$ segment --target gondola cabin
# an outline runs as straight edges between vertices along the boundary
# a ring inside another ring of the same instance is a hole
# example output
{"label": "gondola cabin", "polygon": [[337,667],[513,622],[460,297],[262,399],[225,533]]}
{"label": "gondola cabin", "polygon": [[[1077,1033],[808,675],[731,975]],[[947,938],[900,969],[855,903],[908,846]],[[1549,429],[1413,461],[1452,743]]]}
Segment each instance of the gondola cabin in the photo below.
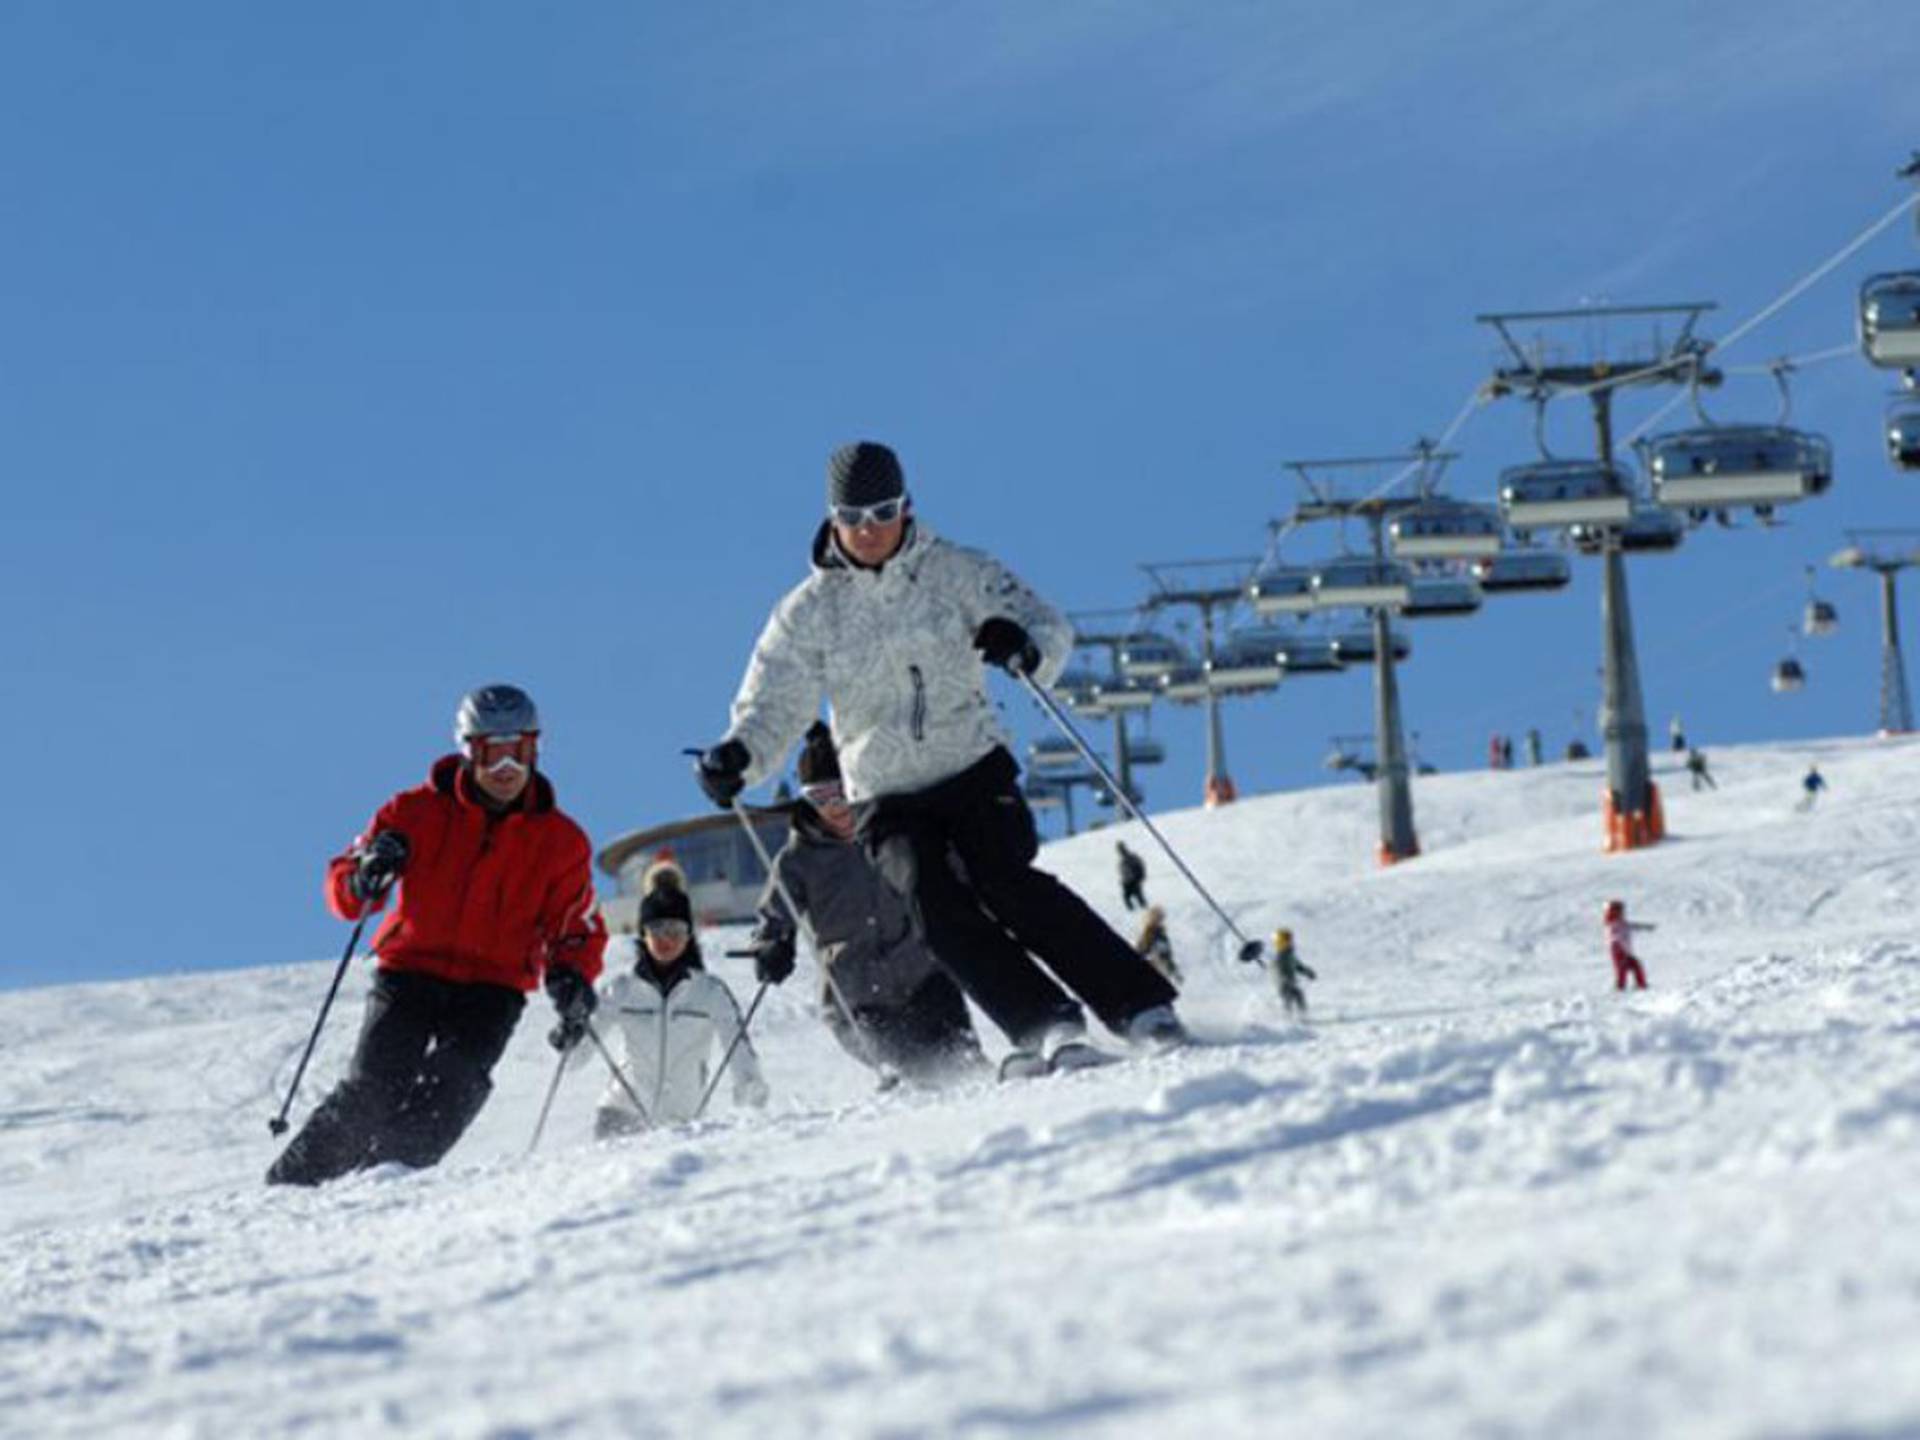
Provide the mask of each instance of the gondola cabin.
{"label": "gondola cabin", "polygon": [[1355,607],[1399,607],[1406,603],[1412,580],[1410,569],[1399,561],[1350,556],[1328,562],[1313,574],[1312,585],[1316,608]]}
{"label": "gondola cabin", "polygon": [[1472,572],[1486,594],[1557,590],[1569,585],[1572,568],[1564,555],[1554,551],[1523,549],[1512,549],[1474,563]]}
{"label": "gondola cabin", "polygon": [[1907,368],[1920,366],[1920,272],[1907,271],[1878,274],[1863,282],[1859,301],[1858,326],[1862,350],[1871,363],[1886,368]]}
{"label": "gondola cabin", "polygon": [[1920,470],[1920,401],[1905,401],[1891,408],[1888,414],[1885,437],[1889,460],[1898,468],[1909,471]]}
{"label": "gondola cabin", "polygon": [[1632,514],[1633,488],[1629,474],[1619,465],[1609,466],[1590,460],[1551,460],[1510,467],[1502,472],[1499,493],[1502,511],[1510,527],[1517,531],[1581,524],[1616,524],[1625,522]]}
{"label": "gondola cabin", "polygon": [[1804,688],[1806,680],[1804,669],[1797,659],[1790,657],[1779,662],[1774,668],[1771,679],[1771,688],[1777,693],[1790,693],[1799,691]]}
{"label": "gondola cabin", "polygon": [[1310,567],[1269,565],[1258,570],[1247,584],[1248,599],[1255,612],[1263,617],[1284,613],[1303,613],[1314,608],[1312,584],[1313,572]]}
{"label": "gondola cabin", "polygon": [[1808,601],[1804,611],[1802,629],[1804,634],[1810,636],[1822,636],[1834,632],[1838,625],[1837,611],[1831,603],[1822,599],[1815,598]]}
{"label": "gondola cabin", "polygon": [[1498,513],[1488,508],[1440,497],[1432,497],[1396,515],[1388,524],[1390,547],[1397,558],[1414,560],[1473,559],[1493,555],[1502,548],[1502,524]]}
{"label": "gondola cabin", "polygon": [[1783,426],[1716,425],[1673,432],[1643,442],[1654,496],[1659,504],[1679,510],[1749,507],[1766,514],[1776,505],[1798,501],[1825,492],[1832,480],[1831,448],[1823,437]]}

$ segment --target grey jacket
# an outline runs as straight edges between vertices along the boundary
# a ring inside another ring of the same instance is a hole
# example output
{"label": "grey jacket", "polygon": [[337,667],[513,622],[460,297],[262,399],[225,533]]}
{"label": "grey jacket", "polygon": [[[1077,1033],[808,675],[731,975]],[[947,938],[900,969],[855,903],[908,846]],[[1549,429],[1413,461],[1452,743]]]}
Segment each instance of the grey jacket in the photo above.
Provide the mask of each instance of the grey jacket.
{"label": "grey jacket", "polygon": [[1072,630],[1065,618],[995,560],[979,551],[950,544],[912,520],[900,551],[876,572],[854,565],[841,554],[826,523],[814,538],[812,573],[779,603],[760,636],[733,705],[729,737],[744,744],[751,758],[745,781],[751,785],[774,774],[825,698],[848,799],[855,801],[925,788],[960,772],[1006,742],[986,690],[983,661],[971,642],[981,622],[996,615],[1015,621],[1028,632],[1043,657],[1035,679],[1050,684],[1071,655]]}
{"label": "grey jacket", "polygon": [[[859,846],[824,833],[803,816],[774,860],[775,872],[805,916],[819,948],[818,958],[849,1007],[899,1008],[938,968],[913,933],[904,902],[882,879]],[[760,920],[757,937],[794,935],[796,929],[789,910],[771,879],[758,905]]]}

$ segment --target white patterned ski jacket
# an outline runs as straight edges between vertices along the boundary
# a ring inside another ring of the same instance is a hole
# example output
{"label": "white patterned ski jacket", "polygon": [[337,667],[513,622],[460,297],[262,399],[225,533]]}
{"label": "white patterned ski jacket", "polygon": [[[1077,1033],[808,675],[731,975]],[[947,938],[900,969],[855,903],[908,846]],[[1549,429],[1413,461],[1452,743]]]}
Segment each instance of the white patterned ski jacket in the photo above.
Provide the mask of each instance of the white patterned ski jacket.
{"label": "white patterned ski jacket", "polygon": [[850,801],[922,789],[960,772],[1007,742],[987,693],[983,661],[971,642],[981,622],[997,615],[1026,629],[1043,657],[1035,678],[1046,685],[1063,669],[1072,649],[1072,628],[1062,615],[984,552],[944,542],[916,520],[910,522],[900,550],[877,571],[847,561],[824,523],[813,542],[813,572],[778,604],[758,641],[733,705],[730,737],[744,744],[752,759],[745,779],[750,786],[773,774],[826,698],[842,776]]}
{"label": "white patterned ski jacket", "polygon": [[[656,1125],[680,1123],[692,1117],[714,1071],[740,1027],[741,1013],[728,986],[705,970],[676,964],[664,992],[647,971],[635,971],[637,937],[622,935],[610,939],[607,959],[625,966],[602,984],[594,1022]],[[728,1067],[735,1105],[764,1106],[768,1088],[749,1038],[739,1044]],[[609,1074],[599,1105],[631,1115],[635,1110],[623,1087]],[[585,1041],[569,1052],[573,1065],[599,1064],[598,1051]]]}

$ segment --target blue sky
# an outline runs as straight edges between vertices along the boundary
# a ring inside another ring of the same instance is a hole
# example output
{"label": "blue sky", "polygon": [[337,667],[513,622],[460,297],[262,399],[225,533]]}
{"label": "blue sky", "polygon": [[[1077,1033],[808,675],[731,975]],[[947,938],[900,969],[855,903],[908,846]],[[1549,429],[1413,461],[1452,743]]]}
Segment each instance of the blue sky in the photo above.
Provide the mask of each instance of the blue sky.
{"label": "blue sky", "polygon": [[[1364,7],[929,4],[84,6],[23,1],[0,8],[0,470],[10,502],[0,550],[1,661],[16,803],[0,852],[8,985],[320,957],[341,938],[319,901],[319,867],[388,793],[425,775],[464,688],[499,677],[528,685],[547,714],[546,767],[595,840],[699,808],[678,749],[715,735],[764,612],[801,575],[828,449],[857,435],[894,443],[932,527],[996,551],[1067,609],[1137,603],[1141,561],[1255,553],[1289,496],[1284,459],[1398,450],[1444,426],[1494,360],[1482,310],[1712,298],[1727,330],[1901,199],[1891,171],[1920,140],[1910,16],[1901,4],[1385,3]],[[1765,688],[1803,594],[1800,566],[1835,549],[1844,525],[1908,523],[1913,499],[1876,450],[1883,377],[1852,359],[1803,373],[1794,416],[1835,439],[1837,488],[1777,531],[1711,534],[1632,569],[1650,719],[1679,711],[1704,742],[1871,729],[1877,666],[1870,591],[1853,576],[1824,581],[1846,628],[1802,649],[1813,684],[1790,702]],[[1557,747],[1592,706],[1600,636],[1593,574],[1566,593],[1419,630],[1402,690],[1429,760],[1477,764],[1489,730],[1539,724]],[[1229,711],[1228,754],[1243,790],[1319,783],[1327,735],[1369,723],[1365,677],[1301,683]],[[1733,365],[1847,342],[1854,284],[1869,270],[1920,265],[1903,223],[1725,358]],[[1455,491],[1479,498],[1532,444],[1522,408],[1483,411],[1460,434]],[[1148,781],[1152,804],[1188,804],[1199,794],[1199,720],[1184,710],[1155,719],[1173,759]],[[1715,397],[1724,416],[1772,415],[1763,377]],[[1009,722],[1038,734],[1030,706],[1010,694]]]}

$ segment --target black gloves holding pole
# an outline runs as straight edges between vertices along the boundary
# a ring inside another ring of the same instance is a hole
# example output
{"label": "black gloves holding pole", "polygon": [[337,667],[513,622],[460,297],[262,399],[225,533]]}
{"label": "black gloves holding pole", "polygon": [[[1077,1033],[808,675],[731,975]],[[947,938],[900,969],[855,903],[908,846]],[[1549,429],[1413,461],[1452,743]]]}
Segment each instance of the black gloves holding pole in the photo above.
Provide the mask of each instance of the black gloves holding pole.
{"label": "black gloves holding pole", "polygon": [[584,1037],[591,1016],[597,1006],[598,998],[591,984],[580,971],[569,966],[557,965],[548,968],[545,978],[545,988],[557,1011],[559,1022],[550,1033],[549,1042],[557,1050],[568,1051]]}
{"label": "black gloves holding pole", "polygon": [[1035,674],[1041,663],[1041,653],[1028,632],[1014,620],[996,616],[987,619],[978,628],[971,642],[986,663],[996,666],[1016,676]]}
{"label": "black gloves holding pole", "polygon": [[354,895],[363,902],[374,902],[382,898],[404,871],[410,854],[410,845],[405,836],[398,831],[381,831],[372,836],[357,856],[357,867],[349,883]]}

